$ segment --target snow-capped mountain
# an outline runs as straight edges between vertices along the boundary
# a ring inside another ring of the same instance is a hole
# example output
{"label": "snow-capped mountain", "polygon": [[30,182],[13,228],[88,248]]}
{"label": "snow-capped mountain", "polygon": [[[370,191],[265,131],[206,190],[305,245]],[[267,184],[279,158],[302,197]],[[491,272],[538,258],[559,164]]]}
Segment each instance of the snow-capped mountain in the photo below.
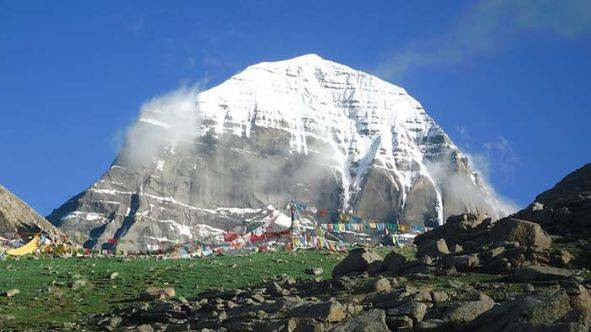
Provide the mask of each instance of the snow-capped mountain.
{"label": "snow-capped mountain", "polygon": [[195,239],[261,219],[268,204],[281,207],[294,198],[318,209],[345,210],[364,218],[391,222],[396,219],[413,224],[437,225],[448,215],[466,211],[483,211],[497,217],[506,213],[465,156],[415,99],[403,89],[369,74],[323,59],[316,55],[306,55],[284,61],[266,62],[251,66],[217,86],[199,93],[187,88],[153,100],[145,104],[120,154],[100,180],[53,212],[48,219],[68,233],[90,238],[86,245],[99,245],[112,238],[124,239],[125,247],[145,250],[165,241]]}

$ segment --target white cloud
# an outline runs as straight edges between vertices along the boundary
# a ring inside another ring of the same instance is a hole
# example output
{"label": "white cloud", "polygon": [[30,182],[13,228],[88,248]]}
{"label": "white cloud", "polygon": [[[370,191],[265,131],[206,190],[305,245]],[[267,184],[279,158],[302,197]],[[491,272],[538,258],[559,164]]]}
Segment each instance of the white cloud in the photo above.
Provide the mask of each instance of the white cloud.
{"label": "white cloud", "polygon": [[171,147],[182,141],[191,139],[199,134],[199,115],[197,103],[197,96],[200,90],[200,84],[190,86],[184,85],[178,89],[152,99],[142,105],[138,119],[127,131],[125,142],[119,158],[121,163],[151,163],[157,154],[164,147]]}
{"label": "white cloud", "polygon": [[540,32],[566,38],[576,38],[591,34],[591,1],[587,0],[481,0],[455,19],[455,24],[449,27],[447,31],[429,40],[418,41],[387,57],[374,71],[379,76],[389,79],[400,80],[408,73],[420,68],[442,65],[453,65],[461,63],[477,55],[500,51],[509,40],[527,32]]}

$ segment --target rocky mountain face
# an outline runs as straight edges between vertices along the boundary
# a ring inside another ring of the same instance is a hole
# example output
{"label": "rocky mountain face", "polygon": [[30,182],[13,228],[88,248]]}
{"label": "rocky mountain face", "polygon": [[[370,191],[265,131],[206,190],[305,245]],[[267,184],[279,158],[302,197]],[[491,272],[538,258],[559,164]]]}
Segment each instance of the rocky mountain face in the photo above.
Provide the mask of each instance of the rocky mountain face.
{"label": "rocky mountain face", "polygon": [[551,234],[561,235],[570,238],[581,238],[586,239],[591,236],[591,163],[590,163],[571,173],[561,180],[552,188],[542,193],[535,198],[535,201],[526,208],[516,213],[514,217],[535,222],[540,224],[542,228]]}
{"label": "rocky mountain face", "polygon": [[7,234],[31,234],[39,232],[43,232],[52,239],[61,241],[63,233],[56,228],[51,223],[41,216],[25,203],[0,184],[0,234],[6,235]]}
{"label": "rocky mountain face", "polygon": [[391,222],[398,220],[406,223],[431,226],[441,224],[447,216],[467,211],[487,213],[495,218],[508,214],[465,156],[415,99],[403,89],[366,73],[311,55],[307,55],[288,60],[253,65],[214,88],[198,93],[188,89],[154,99],[145,105],[120,154],[99,181],[55,210],[47,219],[66,232],[88,238],[87,247],[103,245],[109,239],[120,239],[120,249],[152,249],[166,241],[198,239],[259,220],[266,213],[264,207],[270,204],[280,209],[293,198],[317,209],[350,211],[363,218]]}

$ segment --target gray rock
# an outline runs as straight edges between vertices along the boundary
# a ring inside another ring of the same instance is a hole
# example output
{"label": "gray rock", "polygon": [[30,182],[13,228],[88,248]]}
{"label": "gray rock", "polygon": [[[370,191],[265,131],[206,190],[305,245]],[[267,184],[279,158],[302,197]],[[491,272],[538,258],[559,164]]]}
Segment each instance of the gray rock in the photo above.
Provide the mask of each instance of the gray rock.
{"label": "gray rock", "polygon": [[392,286],[389,280],[385,278],[379,278],[379,279],[368,282],[370,283],[366,289],[370,291],[377,292],[388,292],[392,290]]}
{"label": "gray rock", "polygon": [[315,268],[310,268],[306,269],[305,273],[312,275],[320,275],[324,273],[323,269],[318,267],[313,267]]}
{"label": "gray rock", "polygon": [[381,271],[392,273],[400,273],[402,270],[407,260],[404,256],[393,251],[389,253],[385,256],[383,261],[381,265]]}
{"label": "gray rock", "polygon": [[565,291],[551,291],[540,294],[530,295],[523,296],[514,301],[507,302],[483,314],[472,322],[468,327],[468,330],[489,331],[502,331],[523,330],[519,326],[530,326],[524,330],[530,330],[539,329],[544,326],[548,326],[565,318],[568,313],[572,310],[569,298]]}
{"label": "gray rock", "polygon": [[387,316],[407,316],[411,317],[416,321],[421,321],[425,315],[427,311],[428,306],[424,303],[415,301],[404,301],[400,306],[390,309],[386,311]]}
{"label": "gray rock", "polygon": [[417,256],[419,257],[427,255],[433,257],[437,257],[449,254],[450,252],[447,246],[445,239],[440,239],[438,240],[434,240],[427,242],[422,245],[418,247]]}
{"label": "gray rock", "polygon": [[327,301],[329,302],[312,303],[304,304],[294,308],[289,312],[289,317],[298,318],[312,318],[321,320],[332,323],[341,321],[347,317],[346,309],[339,302],[333,301]]}
{"label": "gray rock", "polygon": [[15,296],[20,293],[20,290],[15,288],[2,293],[0,293],[0,295],[4,296],[8,298],[14,297]]}
{"label": "gray rock", "polygon": [[332,272],[333,279],[337,277],[347,275],[351,273],[358,273],[366,271],[371,263],[376,262],[382,261],[382,257],[365,248],[356,248],[351,250],[347,256],[339,263],[335,266]]}
{"label": "gray rock", "polygon": [[443,320],[451,322],[455,324],[465,324],[473,320],[480,315],[494,307],[495,303],[491,298],[484,294],[481,294],[479,300],[473,301],[457,302],[451,303],[445,311],[442,317]]}
{"label": "gray rock", "polygon": [[552,243],[551,237],[541,228],[539,224],[522,220],[511,218],[505,218],[496,222],[490,235],[492,241],[514,241],[518,242],[522,245],[532,246],[541,249],[549,249]]}
{"label": "gray rock", "polygon": [[540,282],[560,280],[567,279],[573,276],[573,271],[564,269],[557,268],[546,266],[530,266],[524,267],[516,268],[513,274],[508,277],[510,280],[518,282]]}
{"label": "gray rock", "polygon": [[21,233],[30,234],[41,232],[53,241],[59,243],[72,243],[66,240],[65,234],[52,225],[51,223],[40,215],[24,202],[0,184],[0,234],[17,234]]}
{"label": "gray rock", "polygon": [[175,297],[175,291],[174,289],[170,287],[164,288],[148,287],[144,292],[140,293],[139,298],[142,300],[165,299]]}
{"label": "gray rock", "polygon": [[386,323],[389,328],[393,331],[411,331],[414,325],[414,322],[412,318],[408,316],[387,316],[386,319]]}
{"label": "gray rock", "polygon": [[330,330],[334,332],[381,332],[381,331],[385,332],[390,331],[386,323],[386,316],[384,310],[376,309],[371,309],[361,313],[361,314],[346,321],[342,322]]}
{"label": "gray rock", "polygon": [[438,303],[444,302],[449,300],[449,295],[444,291],[438,290],[440,291],[432,291],[431,294],[433,301],[433,302]]}

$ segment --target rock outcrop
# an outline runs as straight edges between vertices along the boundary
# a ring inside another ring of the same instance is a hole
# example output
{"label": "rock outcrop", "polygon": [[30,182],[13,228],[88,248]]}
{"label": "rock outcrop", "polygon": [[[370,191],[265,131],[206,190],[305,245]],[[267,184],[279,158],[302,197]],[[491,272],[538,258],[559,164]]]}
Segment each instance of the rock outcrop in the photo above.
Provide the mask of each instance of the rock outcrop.
{"label": "rock outcrop", "polygon": [[360,217],[390,222],[396,218],[409,224],[432,226],[440,224],[447,216],[468,211],[485,211],[494,216],[502,216],[508,212],[495,198],[467,158],[425,111],[422,106],[403,89],[360,71],[311,55],[307,55],[285,61],[263,63],[252,66],[212,89],[199,93],[179,92],[152,101],[145,105],[121,152],[99,181],[55,210],[47,219],[66,232],[87,237],[86,247],[102,248],[112,239],[118,240],[118,249],[141,250],[156,249],[162,244],[199,239],[247,225],[247,221],[261,220],[268,204],[281,208],[293,198],[318,209],[351,210]]}
{"label": "rock outcrop", "polygon": [[513,217],[535,222],[541,225],[543,229],[549,233],[563,236],[569,239],[587,239],[591,237],[591,164],[587,164],[568,175],[560,181],[551,189],[542,193],[535,198],[535,201],[526,208],[516,213]]}
{"label": "rock outcrop", "polygon": [[0,235],[15,234],[22,234],[31,235],[37,233],[42,232],[51,239],[60,243],[66,240],[63,233],[56,228],[51,223],[41,216],[29,206],[5,188],[0,185]]}
{"label": "rock outcrop", "polygon": [[456,216],[451,216],[444,225],[417,236],[414,241],[417,246],[417,258],[428,257],[428,261],[435,259],[434,264],[447,268],[451,268],[461,271],[476,271],[488,273],[506,273],[524,265],[556,265],[561,266],[560,257],[564,257],[557,252],[549,250],[553,240],[542,229],[539,224],[508,217],[495,222],[485,215],[464,214]]}

